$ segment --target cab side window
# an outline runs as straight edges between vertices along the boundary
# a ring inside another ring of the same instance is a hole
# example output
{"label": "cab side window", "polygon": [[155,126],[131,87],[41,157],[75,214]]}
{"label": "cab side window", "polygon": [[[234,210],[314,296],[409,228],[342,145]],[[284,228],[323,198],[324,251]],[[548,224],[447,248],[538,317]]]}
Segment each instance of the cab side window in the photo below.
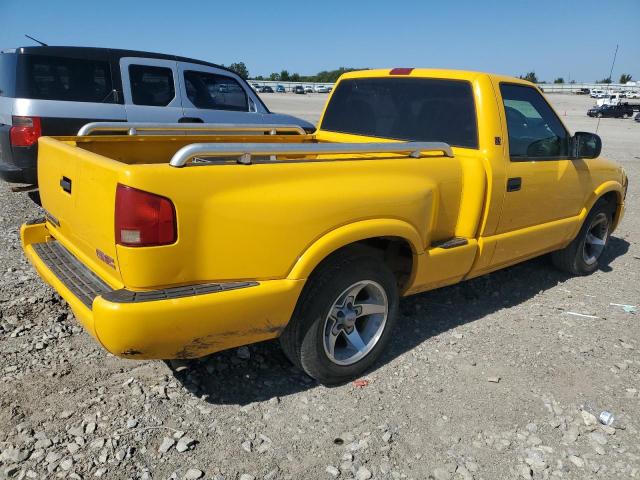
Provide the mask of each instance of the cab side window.
{"label": "cab side window", "polygon": [[129,65],[129,72],[131,86],[132,100],[135,105],[158,106],[167,106],[175,97],[175,88],[172,70],[170,68],[140,65]]}
{"label": "cab side window", "polygon": [[239,83],[231,77],[198,71],[184,71],[184,77],[187,96],[190,101],[196,108],[221,110],[248,111],[248,103],[246,93]]}
{"label": "cab side window", "polygon": [[511,160],[518,161],[567,158],[569,149],[569,137],[568,133],[554,112],[539,92],[535,88],[519,85],[502,83],[500,87],[506,117],[509,141],[509,149]]}

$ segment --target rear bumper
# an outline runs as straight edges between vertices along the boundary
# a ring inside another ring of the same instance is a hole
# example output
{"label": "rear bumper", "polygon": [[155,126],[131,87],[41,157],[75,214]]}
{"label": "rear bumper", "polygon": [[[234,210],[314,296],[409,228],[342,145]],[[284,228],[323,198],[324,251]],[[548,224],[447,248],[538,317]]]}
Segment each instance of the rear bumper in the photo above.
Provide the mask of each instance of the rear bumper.
{"label": "rear bumper", "polygon": [[106,350],[121,357],[143,359],[195,358],[226,349],[277,337],[289,321],[304,282],[300,280],[273,280],[261,282],[238,282],[212,283],[140,292],[114,290],[79,261],[60,243],[51,236],[44,223],[32,225],[23,225],[21,231],[22,244],[26,255],[41,277],[57,291],[69,304],[80,323]]}

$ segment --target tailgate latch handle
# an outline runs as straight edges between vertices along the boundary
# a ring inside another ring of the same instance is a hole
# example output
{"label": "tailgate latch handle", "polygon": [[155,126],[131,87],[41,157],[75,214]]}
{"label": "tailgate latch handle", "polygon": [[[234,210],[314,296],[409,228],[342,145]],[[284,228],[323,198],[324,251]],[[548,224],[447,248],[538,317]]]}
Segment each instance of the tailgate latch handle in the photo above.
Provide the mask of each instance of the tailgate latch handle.
{"label": "tailgate latch handle", "polygon": [[72,183],[71,179],[68,178],[63,176],[61,180],[60,181],[60,185],[63,190],[68,193],[71,194]]}

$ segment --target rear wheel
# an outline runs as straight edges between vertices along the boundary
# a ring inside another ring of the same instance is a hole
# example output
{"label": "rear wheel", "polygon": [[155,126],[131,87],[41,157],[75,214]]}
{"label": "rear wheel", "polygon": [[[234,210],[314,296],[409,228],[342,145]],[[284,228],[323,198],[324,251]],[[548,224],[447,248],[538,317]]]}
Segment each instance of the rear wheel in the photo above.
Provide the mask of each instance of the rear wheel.
{"label": "rear wheel", "polygon": [[568,273],[575,275],[586,275],[595,271],[598,267],[600,259],[608,242],[612,221],[612,209],[608,202],[598,201],[588,215],[578,235],[567,247],[552,254],[552,260],[555,266]]}
{"label": "rear wheel", "polygon": [[365,247],[348,247],[327,259],[314,273],[306,285],[290,322],[280,338],[282,347],[289,359],[312,377],[325,384],[340,383],[360,375],[371,366],[384,349],[396,320],[399,300],[395,276],[372,249]]}

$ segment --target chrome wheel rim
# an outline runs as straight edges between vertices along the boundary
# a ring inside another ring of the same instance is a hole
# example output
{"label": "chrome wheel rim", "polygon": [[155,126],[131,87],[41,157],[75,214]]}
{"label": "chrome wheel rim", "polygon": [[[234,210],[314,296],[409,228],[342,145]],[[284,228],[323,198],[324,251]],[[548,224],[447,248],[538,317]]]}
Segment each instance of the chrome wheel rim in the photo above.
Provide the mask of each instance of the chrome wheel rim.
{"label": "chrome wheel rim", "polygon": [[597,262],[605,247],[608,238],[609,228],[609,220],[605,213],[599,213],[593,220],[587,231],[583,249],[583,259],[587,265],[592,265]]}
{"label": "chrome wheel rim", "polygon": [[324,351],[328,358],[334,363],[342,366],[351,365],[361,360],[373,349],[380,339],[384,330],[388,315],[389,307],[387,294],[381,285],[371,280],[365,280],[354,284],[343,291],[334,301],[324,322],[323,337]]}

